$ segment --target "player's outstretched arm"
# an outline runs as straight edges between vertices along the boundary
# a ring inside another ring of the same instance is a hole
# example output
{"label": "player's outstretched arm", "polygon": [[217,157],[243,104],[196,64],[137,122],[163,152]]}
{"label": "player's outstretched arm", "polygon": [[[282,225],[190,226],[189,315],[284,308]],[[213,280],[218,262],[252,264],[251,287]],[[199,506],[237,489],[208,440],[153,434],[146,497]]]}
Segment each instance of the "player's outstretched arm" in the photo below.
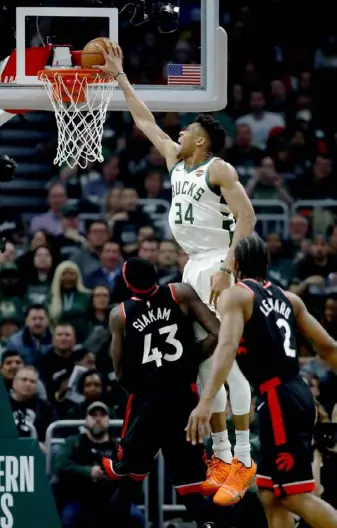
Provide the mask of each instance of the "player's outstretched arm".
{"label": "player's outstretched arm", "polygon": [[177,283],[173,285],[173,286],[177,296],[178,303],[182,305],[186,305],[193,316],[196,322],[200,324],[207,333],[206,337],[202,342],[203,361],[212,355],[213,352],[217,343],[220,324],[214,313],[203,303],[193,288],[187,284]]}
{"label": "player's outstretched arm", "polygon": [[110,353],[112,360],[114,371],[119,382],[121,380],[123,372],[122,371],[123,349],[124,323],[120,306],[120,304],[112,309],[109,318],[109,328],[112,335],[112,340],[110,349]]}
{"label": "player's outstretched arm", "polygon": [[213,357],[211,374],[204,388],[198,406],[191,414],[186,429],[186,439],[194,444],[198,442],[202,444],[204,433],[209,436],[210,430],[210,420],[212,412],[212,404],[215,397],[219,390],[225,382],[234,362],[239,345],[244,329],[245,323],[251,315],[253,301],[250,293],[239,286],[235,286],[222,293],[219,302],[219,310],[221,317],[221,324],[219,333],[218,344],[215,350]]}
{"label": "player's outstretched arm", "polygon": [[307,340],[312,343],[312,344],[319,354],[333,369],[337,369],[337,343],[326,331],[322,326],[308,311],[304,303],[298,296],[291,292],[287,292],[287,296],[291,303],[296,317],[296,321],[298,329]]}
{"label": "player's outstretched arm", "polygon": [[106,61],[104,66],[96,66],[103,71],[114,76],[123,92],[128,106],[136,125],[153,144],[166,160],[169,171],[177,160],[177,153],[180,146],[172,141],[170,137],[158,126],[152,113],[138,95],[132,86],[123,70],[123,63],[122,52],[119,46],[111,42],[108,53],[101,47],[101,51],[104,56]]}
{"label": "player's outstretched arm", "polygon": [[[211,166],[209,170],[209,178],[212,185],[220,187],[223,196],[229,208],[232,212],[236,220],[236,224],[231,245],[222,265],[233,272],[234,260],[234,254],[235,248],[241,239],[252,234],[254,229],[256,219],[254,210],[245,190],[239,181],[236,170],[222,160],[216,160]],[[229,274],[225,272],[219,272],[212,281],[212,287],[210,301],[211,305],[214,301],[215,306],[221,291],[231,285],[231,278]]]}

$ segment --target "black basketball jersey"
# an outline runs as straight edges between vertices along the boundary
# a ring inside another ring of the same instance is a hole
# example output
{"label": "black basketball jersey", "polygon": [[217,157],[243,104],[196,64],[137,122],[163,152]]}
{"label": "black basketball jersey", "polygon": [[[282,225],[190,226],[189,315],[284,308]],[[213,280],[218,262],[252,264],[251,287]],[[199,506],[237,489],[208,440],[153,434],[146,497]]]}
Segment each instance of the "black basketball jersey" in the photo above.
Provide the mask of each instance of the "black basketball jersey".
{"label": "black basketball jersey", "polygon": [[194,333],[193,320],[181,310],[175,299],[175,294],[173,285],[159,286],[155,293],[147,301],[133,297],[121,305],[125,315],[125,331],[123,349],[123,383],[130,392],[138,390],[154,388],[173,389],[179,385],[187,385],[196,381],[197,377],[199,358]]}
{"label": "black basketball jersey", "polygon": [[239,366],[249,382],[256,389],[265,382],[273,378],[277,377],[284,381],[298,374],[299,370],[299,364],[295,332],[296,324],[295,317],[291,303],[281,289],[269,282],[264,285],[253,280],[247,279],[241,282],[241,286],[249,289],[254,297],[253,314],[245,326],[244,331],[237,354],[237,359]]}

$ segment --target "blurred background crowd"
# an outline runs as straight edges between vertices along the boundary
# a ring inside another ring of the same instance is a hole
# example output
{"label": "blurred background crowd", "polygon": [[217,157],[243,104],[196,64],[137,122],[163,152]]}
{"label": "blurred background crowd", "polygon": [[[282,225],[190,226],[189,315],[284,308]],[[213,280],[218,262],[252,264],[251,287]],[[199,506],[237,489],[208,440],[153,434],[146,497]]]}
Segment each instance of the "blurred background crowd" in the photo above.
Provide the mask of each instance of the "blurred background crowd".
{"label": "blurred background crowd", "polygon": [[[46,430],[57,419],[86,420],[86,429],[78,433],[78,428],[58,430],[56,436],[67,440],[58,446],[51,471],[63,527],[89,527],[101,504],[103,512],[115,485],[105,480],[98,464],[101,454],[113,454],[117,443],[109,430],[109,419],[123,418],[126,395],[116,382],[109,353],[108,315],[111,307],[129,297],[121,273],[122,262],[130,256],[139,255],[157,266],[160,285],[180,280],[188,256],[172,241],[167,222],[171,188],[164,160],[133,124],[128,113],[110,113],[104,135],[104,164],[95,164],[87,170],[51,167],[56,143],[55,124],[49,114],[38,112],[19,116],[0,129],[1,153],[13,155],[19,163],[16,182],[1,188],[0,233],[8,238],[4,254],[0,254],[0,319],[1,373],[9,393],[14,417],[22,437],[36,432],[42,450],[46,452]],[[256,231],[266,240],[271,258],[269,277],[276,283],[297,293],[333,337],[337,339],[337,131],[336,127],[337,35],[333,24],[332,3],[322,0],[290,5],[282,0],[269,0],[250,7],[250,2],[229,1],[221,3],[221,22],[229,34],[229,101],[226,109],[215,114],[229,133],[223,157],[235,167],[257,213]],[[299,351],[302,370],[317,400],[318,421],[314,448],[318,493],[337,508],[337,378],[299,336]],[[254,512],[257,528],[267,526],[253,490],[235,514],[232,527],[241,528]],[[155,34],[148,32],[148,49],[134,50],[126,58],[142,76],[153,70]],[[192,114],[157,114],[158,123],[175,139],[181,129],[194,119]],[[193,29],[182,34],[174,52],[186,63],[195,60]],[[258,452],[258,421],[253,398],[251,439],[254,457]],[[137,526],[145,525],[141,512],[135,505],[132,522]],[[101,526],[112,524],[102,513]],[[195,7],[191,0],[190,7],[196,17]],[[139,505],[144,500],[140,489]]]}

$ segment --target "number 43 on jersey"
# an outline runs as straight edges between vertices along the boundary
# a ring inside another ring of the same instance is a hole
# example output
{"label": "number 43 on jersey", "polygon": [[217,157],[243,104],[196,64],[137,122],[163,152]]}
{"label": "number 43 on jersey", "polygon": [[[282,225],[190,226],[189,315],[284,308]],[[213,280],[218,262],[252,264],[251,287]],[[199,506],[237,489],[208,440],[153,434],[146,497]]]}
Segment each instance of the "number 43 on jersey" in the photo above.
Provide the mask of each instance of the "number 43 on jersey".
{"label": "number 43 on jersey", "polygon": [[152,337],[152,333],[146,334],[144,338],[144,345],[142,365],[151,362],[155,362],[157,367],[162,367],[162,360],[172,362],[176,361],[180,359],[183,353],[183,347],[180,341],[174,338],[178,329],[177,324],[173,324],[159,329],[159,335],[167,335],[165,342],[166,343],[172,346],[172,353],[166,353],[163,355],[161,351],[156,347],[151,349]]}

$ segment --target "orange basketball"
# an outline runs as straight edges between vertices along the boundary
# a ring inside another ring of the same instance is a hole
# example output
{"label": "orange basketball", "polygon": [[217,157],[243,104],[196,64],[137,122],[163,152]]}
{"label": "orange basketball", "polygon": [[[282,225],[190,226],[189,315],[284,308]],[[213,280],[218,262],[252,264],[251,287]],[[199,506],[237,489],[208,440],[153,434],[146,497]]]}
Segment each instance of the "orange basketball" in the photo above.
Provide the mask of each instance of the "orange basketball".
{"label": "orange basketball", "polygon": [[84,69],[90,69],[97,65],[104,65],[105,61],[104,57],[99,48],[102,48],[108,51],[108,46],[110,42],[114,42],[112,40],[104,37],[100,37],[93,40],[86,44],[82,52],[81,57],[81,64]]}

